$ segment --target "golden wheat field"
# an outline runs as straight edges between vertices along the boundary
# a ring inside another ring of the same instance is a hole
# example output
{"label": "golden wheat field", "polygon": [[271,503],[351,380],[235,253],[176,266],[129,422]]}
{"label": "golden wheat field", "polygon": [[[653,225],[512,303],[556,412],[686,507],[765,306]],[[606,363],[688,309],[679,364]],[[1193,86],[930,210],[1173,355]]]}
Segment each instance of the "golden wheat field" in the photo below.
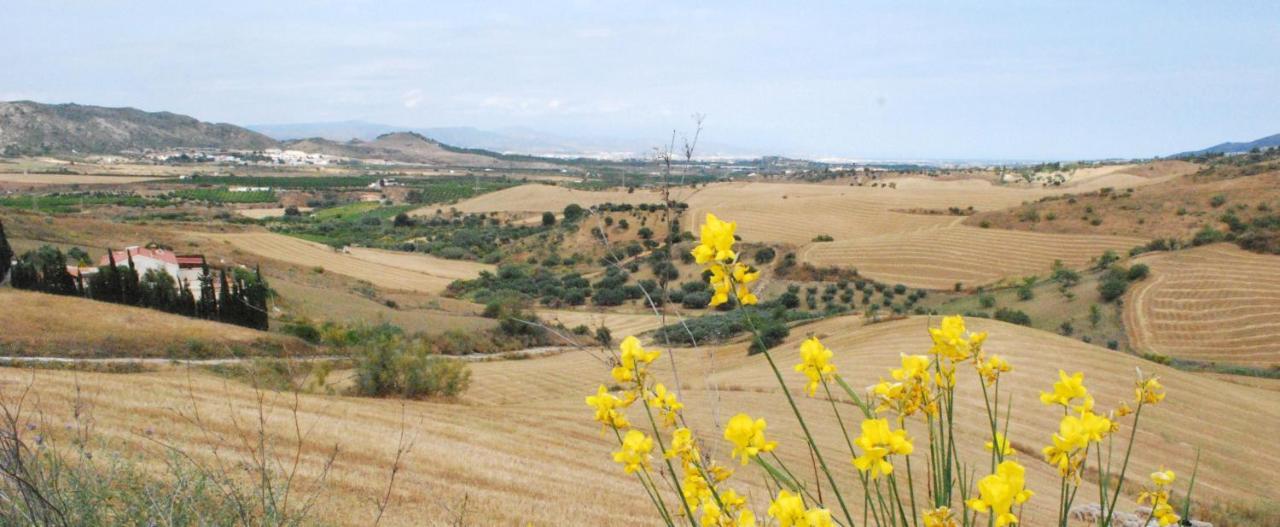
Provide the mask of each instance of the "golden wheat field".
{"label": "golden wheat field", "polygon": [[228,244],[238,250],[288,263],[360,279],[390,290],[436,293],[442,292],[454,279],[477,276],[481,270],[492,269],[492,266],[471,262],[436,258],[424,255],[391,252],[355,248],[345,253],[324,245],[274,233],[203,234],[214,241]]}
{"label": "golden wheat field", "polygon": [[1151,267],[1152,277],[1126,294],[1125,327],[1136,350],[1180,358],[1264,367],[1280,365],[1280,342],[1277,338],[1280,320],[1280,258],[1248,252],[1229,244],[1217,244],[1188,250],[1146,255],[1137,260]]}
{"label": "golden wheat field", "polygon": [[[302,474],[314,477],[331,447],[340,450],[319,508],[320,517],[351,526],[369,523],[371,499],[382,491],[398,444],[402,418],[413,444],[398,478],[386,525],[446,524],[464,507],[470,525],[634,525],[658,522],[647,502],[635,498],[640,487],[609,459],[614,439],[601,434],[582,398],[609,377],[599,350],[582,350],[535,359],[474,364],[474,386],[459,403],[378,400],[301,395],[299,424],[306,434]],[[1015,369],[1005,379],[1015,402],[1010,436],[1020,461],[1028,467],[1028,486],[1040,494],[1026,505],[1025,525],[1044,525],[1055,511],[1056,471],[1041,461],[1038,452],[1055,428],[1060,412],[1040,404],[1036,394],[1054,381],[1057,369],[1086,371],[1086,382],[1103,409],[1131,396],[1135,368],[1160,375],[1169,392],[1167,400],[1144,416],[1130,475],[1137,482],[1161,465],[1188,474],[1197,448],[1202,449],[1198,494],[1204,499],[1255,499],[1271,497],[1280,465],[1280,448],[1259,439],[1280,433],[1280,394],[1182,372],[1026,328],[990,321],[971,321],[974,328],[993,332],[986,348],[1009,358]],[[42,371],[35,373],[34,392],[45,415],[55,422],[68,417],[77,382],[88,401],[98,430],[119,444],[135,445],[137,452],[156,457],[155,440],[180,444],[202,457],[218,444],[224,456],[237,452],[236,423],[249,434],[256,415],[256,393],[244,385],[181,370],[128,376]],[[727,462],[727,449],[714,430],[730,416],[743,411],[769,420],[769,436],[780,441],[779,454],[791,466],[806,467],[809,461],[797,427],[762,356],[747,356],[740,345],[675,351],[687,417],[717,458]],[[800,328],[774,353],[826,453],[846,451],[827,402],[801,396],[802,376],[789,370],[797,358],[796,345],[806,332],[815,332],[837,353],[833,361],[854,386],[870,384],[896,365],[899,353],[920,353],[928,348],[927,318],[919,317],[865,326],[848,316]],[[969,447],[961,455],[982,460],[983,409],[974,381],[962,379],[957,413],[965,416],[958,442]],[[284,453],[293,442],[290,394],[266,393],[268,433]],[[757,466],[738,467],[732,481],[762,517],[767,501]],[[25,385],[33,373],[3,368],[0,378],[7,394]],[[208,431],[204,432],[175,415],[195,402]],[[856,497],[854,473],[846,454],[833,461]],[[659,379],[675,384],[665,356],[654,363]],[[1086,483],[1079,494],[1086,497],[1097,492]],[[1127,496],[1121,507],[1131,507],[1133,496]],[[841,407],[851,414],[855,407],[842,402]]]}

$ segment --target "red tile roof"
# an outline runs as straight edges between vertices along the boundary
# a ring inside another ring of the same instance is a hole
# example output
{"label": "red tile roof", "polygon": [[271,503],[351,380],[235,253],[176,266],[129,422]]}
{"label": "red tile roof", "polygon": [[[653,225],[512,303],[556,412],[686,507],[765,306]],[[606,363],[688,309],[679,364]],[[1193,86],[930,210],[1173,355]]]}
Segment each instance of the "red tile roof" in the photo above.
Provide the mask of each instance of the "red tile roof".
{"label": "red tile roof", "polygon": [[[150,258],[164,262],[164,263],[177,265],[179,263],[177,257],[173,252],[162,249],[152,249],[136,247],[130,247],[122,251],[113,251],[115,261],[117,265],[127,265],[129,254],[136,258],[143,257]],[[104,255],[99,262],[100,266],[110,265],[108,257]]]}
{"label": "red tile roof", "polygon": [[176,258],[177,262],[181,268],[197,268],[202,267],[205,263],[205,259],[203,255],[177,255]]}

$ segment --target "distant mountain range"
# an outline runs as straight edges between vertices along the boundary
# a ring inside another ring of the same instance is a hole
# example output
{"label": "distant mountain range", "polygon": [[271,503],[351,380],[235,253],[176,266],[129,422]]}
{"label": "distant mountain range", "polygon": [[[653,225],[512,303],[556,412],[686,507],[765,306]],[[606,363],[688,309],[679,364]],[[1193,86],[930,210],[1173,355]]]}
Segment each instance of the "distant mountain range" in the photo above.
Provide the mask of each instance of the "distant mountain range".
{"label": "distant mountain range", "polygon": [[[29,101],[0,102],[0,155],[85,154],[117,154],[122,152],[182,148],[208,148],[232,150],[261,150],[271,148],[285,148],[362,159],[445,166],[500,168],[559,168],[552,160],[507,155],[476,148],[458,148],[414,132],[404,132],[392,127],[349,122],[347,132],[326,134],[332,137],[342,137],[341,141],[305,134],[281,141],[258,132],[230,124],[204,122],[192,117],[166,112],[149,112],[131,108],[113,108],[74,104],[46,104]],[[459,132],[450,137],[463,137]]]}
{"label": "distant mountain range", "polygon": [[[443,143],[465,148],[488,150],[501,153],[557,157],[626,158],[649,157],[658,141],[594,137],[589,139],[564,136],[521,127],[509,127],[496,130],[485,130],[472,127],[404,127],[353,120],[349,121],[306,123],[247,125],[248,128],[282,141],[314,137],[337,141],[359,140],[368,141],[387,133],[402,131],[410,131]],[[759,157],[762,152],[725,145],[703,142],[698,147],[699,157]]]}
{"label": "distant mountain range", "polygon": [[36,154],[66,152],[106,154],[135,149],[186,147],[198,147],[240,149],[259,149],[273,147],[278,143],[268,136],[230,124],[203,122],[188,116],[165,112],[147,112],[132,108],[112,108],[74,104],[45,104],[29,101],[0,102],[0,154]]}
{"label": "distant mountain range", "polygon": [[1209,154],[1227,154],[1248,152],[1256,148],[1263,149],[1280,147],[1280,134],[1276,134],[1248,142],[1227,142],[1216,145],[1201,150],[1179,153],[1171,157],[1185,157]]}

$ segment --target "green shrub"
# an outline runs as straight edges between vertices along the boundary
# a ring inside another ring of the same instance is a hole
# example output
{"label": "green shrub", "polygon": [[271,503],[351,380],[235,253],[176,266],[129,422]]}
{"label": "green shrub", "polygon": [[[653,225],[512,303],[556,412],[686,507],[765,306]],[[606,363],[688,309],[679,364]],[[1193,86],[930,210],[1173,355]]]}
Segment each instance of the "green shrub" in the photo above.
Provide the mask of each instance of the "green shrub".
{"label": "green shrub", "polygon": [[469,387],[471,372],[466,362],[441,357],[430,352],[425,342],[420,340],[408,341],[400,339],[391,339],[368,346],[356,362],[356,390],[358,394],[373,397],[398,397],[415,399],[432,396],[457,396]]}
{"label": "green shrub", "polygon": [[990,309],[996,306],[996,299],[993,295],[989,294],[983,294],[979,296],[979,303],[983,309]]}
{"label": "green shrub", "polygon": [[1111,302],[1121,297],[1125,292],[1129,282],[1123,277],[1119,276],[1109,275],[1098,285],[1098,290],[1100,295],[1105,302]]}
{"label": "green shrub", "polygon": [[1137,281],[1145,279],[1149,274],[1149,266],[1145,264],[1139,263],[1130,267],[1127,274],[1127,279],[1130,281]]}
{"label": "green shrub", "polygon": [[1030,326],[1032,322],[1030,317],[1023,311],[1006,308],[1000,308],[995,312],[994,317],[997,320],[1025,326]]}

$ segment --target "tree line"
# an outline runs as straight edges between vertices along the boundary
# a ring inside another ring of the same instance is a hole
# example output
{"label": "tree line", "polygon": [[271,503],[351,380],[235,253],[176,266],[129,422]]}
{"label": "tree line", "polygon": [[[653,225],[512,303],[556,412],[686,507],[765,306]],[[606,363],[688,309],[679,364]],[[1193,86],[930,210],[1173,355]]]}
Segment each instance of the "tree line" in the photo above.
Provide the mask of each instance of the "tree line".
{"label": "tree line", "polygon": [[[11,270],[10,282],[13,288],[69,296],[77,296],[105,302],[149,308],[185,316],[217,321],[262,330],[268,329],[267,301],[270,289],[259,268],[251,272],[237,268],[229,274],[225,268],[215,274],[204,264],[196,285],[174,277],[162,269],[149,269],[140,274],[130,253],[126,262],[116,262],[113,251],[108,248],[108,264],[98,268],[98,272],[87,275],[73,275],[67,271],[67,255],[56,247],[45,245],[36,250],[24,253],[15,261],[0,223],[0,279]],[[193,292],[193,286],[199,286],[199,299]]]}

